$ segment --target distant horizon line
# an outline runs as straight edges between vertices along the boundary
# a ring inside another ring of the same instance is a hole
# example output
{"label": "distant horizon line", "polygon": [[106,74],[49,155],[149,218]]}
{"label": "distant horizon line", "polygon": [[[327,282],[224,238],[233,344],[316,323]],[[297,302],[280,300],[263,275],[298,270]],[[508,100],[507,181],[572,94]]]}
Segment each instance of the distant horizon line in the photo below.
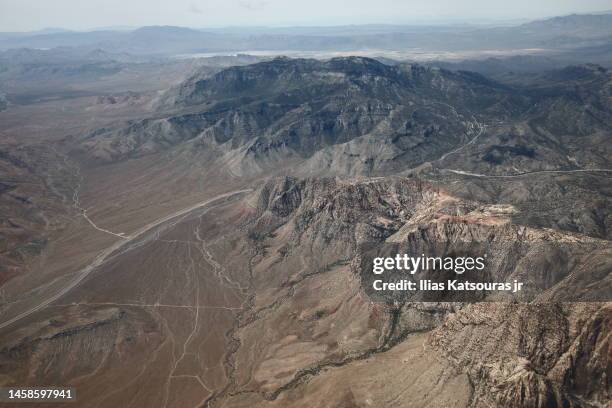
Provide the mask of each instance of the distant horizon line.
{"label": "distant horizon line", "polygon": [[18,31],[1,31],[2,34],[12,33],[25,34],[81,33],[108,31],[127,32],[149,27],[170,27],[186,29],[197,31],[214,30],[218,31],[227,30],[268,30],[291,29],[361,27],[468,27],[476,27],[515,26],[531,22],[541,21],[572,16],[591,16],[612,14],[612,9],[598,11],[578,12],[534,18],[512,18],[508,19],[494,18],[486,18],[468,19],[460,18],[456,19],[442,18],[422,19],[413,21],[397,22],[331,23],[290,23],[247,25],[194,26],[171,24],[145,24],[137,26],[119,25],[103,26],[79,29],[47,26],[37,29]]}

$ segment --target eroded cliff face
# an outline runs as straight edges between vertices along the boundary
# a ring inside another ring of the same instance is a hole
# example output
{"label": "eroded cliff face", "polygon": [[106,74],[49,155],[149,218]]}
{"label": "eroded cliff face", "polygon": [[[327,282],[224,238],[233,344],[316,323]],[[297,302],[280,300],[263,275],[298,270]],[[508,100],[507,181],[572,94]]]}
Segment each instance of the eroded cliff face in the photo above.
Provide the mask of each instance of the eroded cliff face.
{"label": "eroded cliff face", "polygon": [[438,352],[455,367],[468,375],[474,387],[472,406],[481,407],[493,406],[516,407],[561,407],[604,406],[610,402],[610,329],[612,311],[609,303],[557,303],[515,304],[488,303],[469,305],[447,318],[444,323],[430,334],[427,347],[434,353]]}
{"label": "eroded cliff face", "polygon": [[[513,221],[520,210],[510,205],[488,205],[455,197],[440,188],[416,178],[397,177],[366,179],[297,179],[283,178],[262,188],[257,202],[262,216],[257,222],[277,228],[281,221],[287,242],[283,248],[283,254],[289,254],[295,245],[297,249],[305,240],[322,254],[331,250],[351,251],[351,260],[358,256],[362,244],[396,244],[399,249],[415,254],[452,254],[460,250],[477,256],[487,255],[487,274],[495,281],[521,279],[531,288],[525,294],[524,300],[568,301],[604,300],[609,285],[601,280],[610,266],[610,248],[607,241],[577,234],[517,224]],[[585,290],[595,282],[602,283],[600,289]]]}
{"label": "eroded cliff face", "polygon": [[[239,345],[231,360],[237,376],[230,387],[212,400],[213,406],[226,402],[231,406],[303,406],[316,400],[317,406],[360,405],[374,400],[383,406],[510,406],[519,407],[588,406],[609,400],[609,303],[563,303],[568,300],[588,300],[589,292],[574,289],[576,282],[606,287],[605,274],[595,273],[588,266],[609,259],[609,246],[601,240],[512,224],[511,217],[517,210],[507,206],[487,206],[461,200],[416,179],[319,179],[301,180],[284,178],[269,182],[250,200],[258,211],[249,233],[260,251],[253,261],[253,313],[246,313],[234,333]],[[489,294],[483,303],[415,302],[403,295],[380,299],[370,298],[364,285],[370,283],[355,260],[362,242],[409,243],[408,249],[444,248],[450,252],[457,243],[471,242],[474,250],[488,249],[492,262],[487,266],[492,276],[499,280],[519,278],[532,288],[531,299],[537,303],[517,303]],[[401,384],[414,394],[387,398],[375,392],[372,375],[389,384],[385,390],[392,396],[400,378],[417,384]],[[426,365],[420,382],[403,373]],[[420,399],[412,396],[437,392],[436,397]],[[373,390],[365,393],[355,390],[356,383]],[[437,390],[435,384],[443,378],[446,384]]]}

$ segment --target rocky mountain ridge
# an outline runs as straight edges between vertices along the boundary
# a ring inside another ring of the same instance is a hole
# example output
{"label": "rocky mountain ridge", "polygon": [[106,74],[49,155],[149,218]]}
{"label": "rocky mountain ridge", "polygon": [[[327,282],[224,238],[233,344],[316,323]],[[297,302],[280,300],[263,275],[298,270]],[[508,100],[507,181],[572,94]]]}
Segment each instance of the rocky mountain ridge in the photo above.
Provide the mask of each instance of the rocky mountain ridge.
{"label": "rocky mountain ridge", "polygon": [[502,173],[551,169],[602,168],[612,155],[605,141],[612,115],[610,107],[612,74],[598,66],[575,67],[553,72],[522,85],[505,85],[470,72],[454,72],[415,65],[388,66],[372,59],[352,57],[332,59],[328,61],[279,59],[246,66],[229,68],[213,75],[195,75],[164,96],[160,112],[154,117],[111,129],[101,129],[83,138],[78,148],[80,154],[103,163],[174,149],[209,149],[218,153],[220,166],[230,164],[230,170],[237,174],[257,172],[291,158],[304,161],[300,168],[303,174],[373,175],[396,174],[429,163],[440,166],[469,158],[467,171]]}

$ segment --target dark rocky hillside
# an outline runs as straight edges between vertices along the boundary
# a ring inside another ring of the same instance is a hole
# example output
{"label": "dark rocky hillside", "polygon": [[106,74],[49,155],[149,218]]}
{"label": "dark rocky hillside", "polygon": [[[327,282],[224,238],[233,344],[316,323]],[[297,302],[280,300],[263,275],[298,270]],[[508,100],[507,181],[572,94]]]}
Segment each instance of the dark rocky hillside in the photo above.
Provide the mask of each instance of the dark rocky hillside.
{"label": "dark rocky hillside", "polygon": [[352,57],[323,61],[283,58],[246,66],[229,68],[213,75],[204,73],[195,75],[162,97],[159,113],[154,117],[97,131],[83,138],[79,147],[80,153],[101,162],[110,162],[172,149],[206,149],[216,152],[222,164],[239,162],[233,173],[256,172],[288,159],[301,160],[300,170],[309,174],[395,174],[427,164],[476,172],[499,174],[545,170],[605,167],[610,158],[609,132],[612,121],[610,71],[594,65],[572,67],[508,84],[502,84],[475,73],[407,65],[388,66],[372,59]]}

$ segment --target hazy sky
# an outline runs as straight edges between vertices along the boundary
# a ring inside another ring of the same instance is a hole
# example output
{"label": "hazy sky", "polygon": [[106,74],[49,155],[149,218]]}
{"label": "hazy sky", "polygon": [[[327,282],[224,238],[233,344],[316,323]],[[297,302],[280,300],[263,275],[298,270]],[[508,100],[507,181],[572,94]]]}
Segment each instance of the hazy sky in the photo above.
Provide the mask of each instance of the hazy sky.
{"label": "hazy sky", "polygon": [[423,0],[419,1],[411,0],[0,0],[0,31],[23,31],[39,29],[46,27],[59,27],[79,30],[111,26],[176,25],[202,28],[241,25],[253,26],[357,24],[367,23],[462,22],[482,22],[486,20],[536,19],[550,16],[608,10],[612,9],[612,0]]}

